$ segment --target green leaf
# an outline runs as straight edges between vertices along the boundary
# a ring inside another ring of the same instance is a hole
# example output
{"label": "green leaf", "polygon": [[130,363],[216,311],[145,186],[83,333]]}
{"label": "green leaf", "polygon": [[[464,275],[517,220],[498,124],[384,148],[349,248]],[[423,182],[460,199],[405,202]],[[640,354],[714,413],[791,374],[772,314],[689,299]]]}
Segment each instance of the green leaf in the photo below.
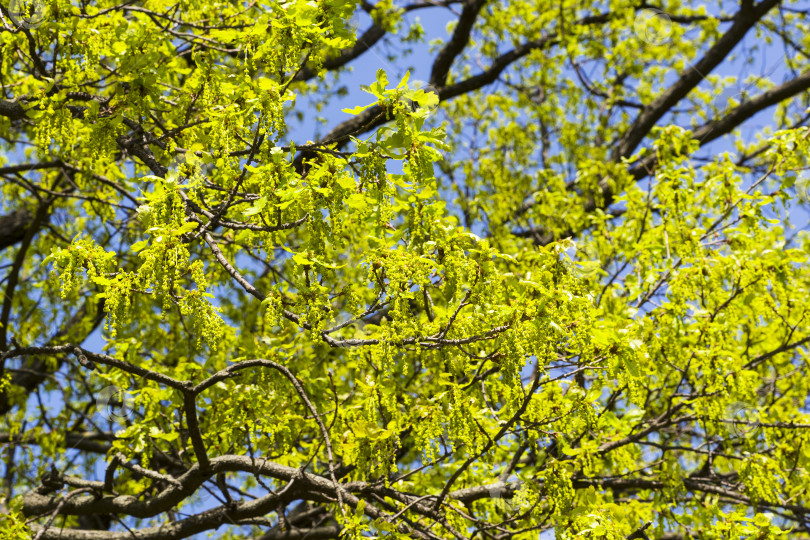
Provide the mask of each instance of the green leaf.
{"label": "green leaf", "polygon": [[142,240],[137,242],[136,242],[130,246],[131,251],[136,252],[140,251],[148,246],[148,242],[146,240]]}
{"label": "green leaf", "polygon": [[356,193],[349,196],[346,200],[347,205],[351,208],[358,210],[364,210],[367,208],[367,204],[366,199],[364,195],[360,193]]}
{"label": "green leaf", "polygon": [[337,181],[340,187],[346,190],[355,190],[356,186],[355,180],[349,176],[340,176]]}
{"label": "green leaf", "polygon": [[190,221],[185,223],[175,231],[177,235],[182,235],[192,231],[199,227],[199,223]]}
{"label": "green leaf", "polygon": [[261,197],[249,208],[243,211],[243,216],[249,217],[257,214],[263,211],[266,206],[268,202],[267,197]]}
{"label": "green leaf", "polygon": [[375,105],[375,103],[373,103],[363,106],[357,106],[351,109],[347,108],[341,109],[342,112],[347,113],[353,115],[357,115]]}
{"label": "green leaf", "polygon": [[102,276],[92,276],[92,281],[97,284],[103,286],[108,286],[112,283],[109,279]]}
{"label": "green leaf", "polygon": [[296,264],[303,265],[312,265],[313,261],[309,259],[304,255],[300,253],[296,253],[292,258],[292,259]]}

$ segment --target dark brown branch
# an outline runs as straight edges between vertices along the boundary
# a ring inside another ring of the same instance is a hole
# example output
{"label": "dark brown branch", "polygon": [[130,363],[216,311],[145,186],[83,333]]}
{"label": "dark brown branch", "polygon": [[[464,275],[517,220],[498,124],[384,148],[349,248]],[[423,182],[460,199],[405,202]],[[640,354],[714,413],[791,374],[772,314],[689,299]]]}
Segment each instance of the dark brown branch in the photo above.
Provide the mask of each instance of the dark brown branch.
{"label": "dark brown branch", "polygon": [[439,53],[434,61],[431,72],[430,83],[438,88],[445,86],[453,62],[468,44],[473,27],[478,15],[487,0],[466,0],[452,36]]}
{"label": "dark brown branch", "polygon": [[[201,470],[199,463],[195,464],[184,474],[177,478],[177,484],[171,484],[158,494],[142,500],[129,496],[104,495],[100,497],[90,495],[73,500],[64,506],[62,513],[69,515],[108,514],[122,514],[140,518],[152,517],[168,510],[192,494],[213,474],[224,472],[247,472],[264,475],[281,480],[290,481],[301,473],[298,469],[284,466],[265,461],[255,461],[245,456],[226,456],[212,459],[208,474]],[[53,494],[41,494],[33,490],[24,496],[23,510],[26,515],[37,515],[47,513],[55,508],[59,498]],[[325,479],[321,482],[315,477],[310,476],[307,484],[324,487],[324,481],[328,486],[327,492],[332,490],[331,482]]]}
{"label": "dark brown branch", "polygon": [[[184,538],[209,530],[215,529],[224,524],[230,524],[242,520],[263,515],[274,510],[283,498],[273,493],[252,501],[241,501],[233,504],[220,506],[200,513],[178,521],[172,521],[156,526],[137,530],[137,539],[142,540],[170,540]],[[130,531],[116,532],[63,529],[49,529],[41,536],[42,540],[56,539],[83,540],[131,540],[134,534]],[[35,524],[31,528],[39,533],[43,529]],[[293,496],[288,493],[283,496],[288,499]]]}
{"label": "dark brown branch", "polygon": [[[702,146],[731,132],[751,117],[768,108],[807,91],[810,87],[810,71],[806,71],[797,77],[742,103],[722,116],[707,123],[695,130],[691,136]],[[629,172],[632,178],[638,180],[652,174],[657,163],[657,157],[652,153],[630,168]],[[539,245],[546,245],[556,238],[542,227],[519,231],[513,231],[513,235],[520,237],[531,238]],[[583,204],[586,212],[607,208],[612,203],[613,194],[606,183],[601,183],[602,201],[599,205],[594,197],[589,199]],[[513,219],[525,214],[534,204],[535,200],[527,200],[515,213]],[[567,231],[559,236],[564,237],[574,235],[575,231]],[[566,186],[572,191],[576,186],[575,181]],[[621,215],[621,210],[611,214]]]}
{"label": "dark brown branch", "polygon": [[[12,305],[14,298],[14,292],[19,280],[19,273],[25,261],[26,254],[34,237],[42,225],[47,221],[50,211],[51,201],[45,201],[39,206],[35,215],[28,224],[11,268],[8,275],[8,280],[4,294],[2,309],[0,313],[0,346],[4,351],[8,346],[8,331]],[[0,370],[2,370],[2,364],[0,364]]]}
{"label": "dark brown branch", "polygon": [[322,540],[335,539],[339,538],[341,527],[337,525],[318,527],[299,529],[301,528],[294,528],[287,530],[277,530],[271,531],[255,539],[256,540]]}
{"label": "dark brown branch", "polygon": [[330,476],[333,482],[339,505],[342,507],[343,503],[342,490],[335,476],[335,461],[331,441],[328,430],[323,422],[320,414],[312,403],[298,378],[286,367],[270,360],[260,359],[255,359],[237,363],[226,368],[195,387],[192,391],[195,395],[219,381],[230,376],[240,370],[256,366],[268,367],[281,373],[293,386],[300,399],[308,409],[316,421],[320,430],[327,453]]}
{"label": "dark brown branch", "polygon": [[16,101],[12,101],[0,100],[0,115],[7,117],[12,120],[17,120],[25,117],[25,111],[20,103]]}
{"label": "dark brown branch", "polygon": [[[810,69],[797,77],[781,85],[771,89],[749,100],[742,103],[722,116],[705,124],[694,131],[692,137],[702,146],[731,132],[751,117],[768,108],[800,94],[810,89]],[[650,155],[641,162],[635,165],[630,170],[630,174],[636,179],[644,178],[653,170],[657,162],[656,155]]]}
{"label": "dark brown branch", "polygon": [[202,436],[197,416],[195,393],[189,391],[184,393],[184,408],[189,434],[194,452],[200,465],[201,471],[205,474],[210,473],[210,463]]}
{"label": "dark brown branch", "polygon": [[[339,55],[325,60],[323,63],[323,68],[328,71],[339,69],[362,55],[371,49],[385,36],[386,32],[384,29],[375,23],[370,26],[357,40],[354,46],[341,51]],[[456,2],[456,0],[436,2],[423,2],[408,5],[401,9],[405,12],[409,12],[425,8],[448,6]],[[305,81],[310,80],[316,77],[317,73],[306,66],[293,77],[293,81]],[[367,5],[364,9],[371,11],[374,6]]]}
{"label": "dark brown branch", "polygon": [[[111,446],[100,441],[112,441],[113,435],[99,432],[86,432],[82,433],[73,433],[61,434],[65,439],[65,446],[79,450],[103,455],[107,453]],[[36,438],[32,435],[25,435],[17,434],[13,437],[8,433],[0,433],[0,444],[36,444]],[[56,437],[55,433],[49,437]]]}
{"label": "dark brown branch", "polygon": [[4,359],[36,355],[74,354],[78,359],[80,363],[84,365],[88,359],[94,363],[111,366],[131,374],[183,391],[189,387],[188,383],[182,382],[163,374],[142,368],[121,360],[99,353],[95,353],[74,345],[68,344],[57,346],[35,347],[28,347],[11,350],[4,354],[0,358]]}
{"label": "dark brown branch", "polygon": [[[535,50],[545,48],[556,43],[556,35],[552,35],[533,40],[519,46],[495,59],[490,66],[484,71],[463,81],[445,87],[435,84],[440,101],[445,101],[464,94],[477,90],[495,82],[500,74],[512,64]],[[380,105],[375,105],[356,116],[339,124],[322,138],[321,144],[343,144],[352,136],[356,136],[374,129],[385,123],[389,120],[384,109]],[[607,13],[582,18],[577,24],[584,25],[591,25],[603,23],[610,19]],[[304,155],[311,156],[311,152],[302,152],[296,159],[296,164],[299,168]]]}
{"label": "dark brown branch", "polygon": [[678,80],[650,104],[644,108],[619,142],[614,152],[615,161],[630,156],[638,145],[662,117],[678,103],[721,63],[757,22],[779,3],[779,0],[764,0],[754,6],[751,0],[743,1],[731,27],[706,53],[697,63],[687,68],[680,76]]}
{"label": "dark brown branch", "polygon": [[23,240],[32,220],[32,216],[28,210],[22,209],[0,217],[0,250],[4,249]]}
{"label": "dark brown branch", "polygon": [[[92,300],[86,301],[79,310],[76,311],[48,341],[47,345],[57,343],[63,338],[69,335],[71,330],[89,315],[93,317],[87,330],[87,335],[96,329],[103,319],[104,315],[104,299],[95,303],[95,307],[88,307],[94,304]],[[27,394],[37,387],[47,378],[49,374],[59,369],[61,365],[61,359],[55,366],[47,361],[36,358],[30,358],[30,364],[26,365],[26,370],[14,373],[11,382],[14,386],[22,387]],[[7,399],[7,394],[3,392],[0,395],[0,414],[6,414],[10,409],[11,405]],[[83,341],[85,336],[77,336],[76,341]]]}
{"label": "dark brown branch", "polygon": [[[327,70],[334,70],[342,67],[363,54],[373,47],[386,33],[384,29],[378,25],[374,24],[361,36],[357,40],[354,46],[348,49],[344,49],[339,56],[324,61],[323,68]],[[318,73],[307,67],[303,67],[293,79],[293,81],[305,81],[310,80],[316,77]]]}

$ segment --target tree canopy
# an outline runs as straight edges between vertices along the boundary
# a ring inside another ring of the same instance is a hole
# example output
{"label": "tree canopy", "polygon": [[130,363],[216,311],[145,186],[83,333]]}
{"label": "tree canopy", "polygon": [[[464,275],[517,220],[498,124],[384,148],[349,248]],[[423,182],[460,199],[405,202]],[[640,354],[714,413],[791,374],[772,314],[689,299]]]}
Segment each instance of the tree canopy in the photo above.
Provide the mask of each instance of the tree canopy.
{"label": "tree canopy", "polygon": [[[15,0],[3,6],[0,39],[0,175],[0,301],[0,538],[91,540],[226,538],[313,540],[334,538],[501,539],[799,538],[810,534],[810,369],[807,362],[810,308],[810,246],[805,230],[810,192],[810,6],[776,0],[713,2],[411,0],[123,1]],[[334,105],[361,84],[352,69],[381,68],[349,109]],[[446,31],[432,36],[417,18],[450,17]],[[414,82],[408,62],[428,65],[428,81]],[[320,116],[325,135],[300,135]]]}

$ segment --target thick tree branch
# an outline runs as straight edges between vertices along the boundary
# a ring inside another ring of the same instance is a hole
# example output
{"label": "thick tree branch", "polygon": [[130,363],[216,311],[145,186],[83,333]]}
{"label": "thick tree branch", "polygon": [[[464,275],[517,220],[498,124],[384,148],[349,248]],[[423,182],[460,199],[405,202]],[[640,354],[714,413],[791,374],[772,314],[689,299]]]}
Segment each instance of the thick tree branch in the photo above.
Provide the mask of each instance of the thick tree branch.
{"label": "thick tree branch", "polygon": [[487,0],[466,0],[452,36],[439,53],[434,61],[431,72],[430,83],[438,88],[445,87],[448,75],[454,60],[465,48],[468,44],[473,27],[480,11]]}
{"label": "thick tree branch", "polygon": [[[700,127],[693,132],[692,138],[696,140],[703,146],[731,132],[750,118],[762,111],[800,94],[810,89],[810,69],[795,78],[742,103],[736,107]],[[636,180],[648,176],[658,162],[656,156],[651,154],[630,169],[630,173]]]}
{"label": "thick tree branch", "polygon": [[751,0],[743,0],[731,27],[706,53],[699,61],[685,70],[676,82],[655,99],[652,103],[644,108],[616,146],[613,156],[615,160],[630,156],[638,145],[662,117],[676,105],[725,59],[731,51],[756,24],[763,17],[781,0],[764,0],[754,6]]}
{"label": "thick tree branch", "polygon": [[[28,225],[8,274],[7,282],[3,297],[2,309],[0,313],[0,351],[8,348],[8,331],[12,305],[14,298],[15,289],[19,281],[19,275],[26,257],[27,252],[36,234],[42,225],[47,221],[51,208],[52,200],[41,202],[36,213]],[[4,365],[0,362],[0,374]]]}
{"label": "thick tree branch", "polygon": [[14,244],[23,240],[31,222],[32,216],[28,210],[22,209],[0,217],[0,250],[4,249]]}
{"label": "thick tree branch", "polygon": [[341,527],[337,525],[318,527],[308,528],[294,528],[287,530],[277,530],[271,531],[255,539],[256,540],[326,540],[339,538]]}
{"label": "thick tree branch", "polygon": [[25,110],[19,102],[15,101],[0,100],[0,115],[7,117],[12,120],[17,120],[25,117]]}
{"label": "thick tree branch", "polygon": [[[328,59],[323,63],[323,68],[327,70],[334,70],[344,66],[372,48],[386,33],[384,29],[376,24],[372,24],[359,38],[353,47],[341,51],[340,55],[336,57]],[[293,81],[307,81],[316,77],[317,73],[308,67],[304,67],[294,76]]]}

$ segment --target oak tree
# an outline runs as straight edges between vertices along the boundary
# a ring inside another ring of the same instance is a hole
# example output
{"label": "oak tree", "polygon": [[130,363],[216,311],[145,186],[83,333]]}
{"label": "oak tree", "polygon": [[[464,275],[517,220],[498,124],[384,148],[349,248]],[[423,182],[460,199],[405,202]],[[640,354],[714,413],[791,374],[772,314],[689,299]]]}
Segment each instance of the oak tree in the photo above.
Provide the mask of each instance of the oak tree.
{"label": "oak tree", "polygon": [[[723,2],[407,0],[117,1],[15,0],[3,6],[0,39],[0,174],[3,178],[0,226],[0,469],[3,479],[0,538],[98,540],[206,538],[305,539],[349,538],[636,538],[768,538],[810,535],[809,298],[807,215],[810,144],[810,5],[778,0]],[[446,31],[433,36],[418,17],[450,17]],[[363,83],[366,97],[340,111],[340,96]],[[429,80],[415,84],[408,62],[428,63]],[[301,135],[320,114],[326,135]],[[362,82],[351,68],[370,66],[377,76]]]}

